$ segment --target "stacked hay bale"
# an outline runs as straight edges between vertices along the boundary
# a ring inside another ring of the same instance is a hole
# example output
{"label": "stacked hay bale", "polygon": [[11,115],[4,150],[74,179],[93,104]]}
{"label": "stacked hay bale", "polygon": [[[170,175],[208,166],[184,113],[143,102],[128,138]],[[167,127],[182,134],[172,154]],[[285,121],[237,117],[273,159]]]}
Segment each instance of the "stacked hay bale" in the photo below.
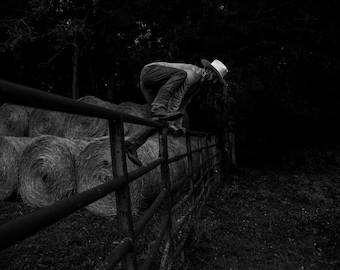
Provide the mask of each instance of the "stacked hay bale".
{"label": "stacked hay bale", "polygon": [[0,108],[0,136],[14,136],[18,137],[23,136],[27,136],[28,132],[28,115],[31,108],[7,103],[4,103]]}
{"label": "stacked hay bale", "polygon": [[31,114],[29,120],[29,136],[34,137],[42,135],[53,135],[57,136],[64,137],[65,130],[64,125],[66,117],[66,114],[61,112],[47,110],[36,108]]}
{"label": "stacked hay bale", "polygon": [[0,201],[8,198],[17,191],[18,185],[18,179],[19,163],[21,155],[28,144],[29,145],[35,139],[27,137],[9,137],[0,137]]}
{"label": "stacked hay bale", "polygon": [[[161,190],[162,183],[160,167],[158,167],[152,172],[150,172],[143,176],[145,183],[143,186],[143,197],[148,200],[153,198],[158,195]],[[138,155],[144,165],[158,158],[159,154],[159,143],[158,136],[156,135],[151,137],[150,137],[146,143],[138,149]],[[187,172],[187,159],[185,158],[172,163],[169,165],[170,181],[170,186],[173,188],[178,186],[180,180]],[[168,136],[168,154],[169,158],[170,158],[186,153],[186,143],[184,137],[179,137],[175,138],[171,136]]]}
{"label": "stacked hay bale", "polygon": [[[77,176],[78,182],[78,191],[79,193],[104,183],[113,179],[110,146],[109,137],[104,137],[93,141],[81,152],[76,161]],[[133,213],[137,213],[143,199],[154,197],[160,192],[161,180],[160,167],[142,176],[130,184],[130,194]],[[94,213],[106,216],[112,216],[116,215],[116,202],[114,193],[113,193],[87,206],[88,210]],[[154,136],[149,138],[147,142],[137,150],[139,157],[144,164],[149,163],[158,158],[159,152],[158,141],[158,137]],[[175,185],[177,180],[186,173],[186,165],[184,160],[180,160],[175,163],[170,165],[170,178],[173,185]],[[169,137],[169,156],[171,157],[180,154],[184,152],[183,142]],[[138,168],[127,159],[127,163],[128,173]]]}
{"label": "stacked hay bale", "polygon": [[49,135],[45,135],[36,138],[31,144],[26,147],[21,156],[19,172],[19,192],[24,202],[30,206],[39,207],[46,206],[68,196],[72,195],[76,188],[76,181],[75,160],[79,154],[86,146],[89,142],[81,140],[73,140]]}
{"label": "stacked hay bale", "polygon": [[[101,184],[112,179],[112,173],[110,143],[108,135],[108,120],[39,109],[34,109],[8,104],[4,104],[1,109],[9,116],[3,117],[0,109],[0,136],[8,133],[19,138],[1,137],[0,142],[0,171],[1,189],[0,199],[8,198],[16,189],[26,204],[35,207],[44,207],[76,192],[81,192]],[[130,184],[132,207],[132,212],[137,213],[143,200],[153,198],[161,191],[161,177],[160,168],[158,167]],[[114,110],[146,119],[150,118],[148,104],[142,105],[129,102],[125,102],[118,105],[104,101],[92,96],[86,96],[79,99],[79,101]],[[138,154],[143,164],[147,164],[158,158],[159,152],[158,136],[153,136],[142,146],[138,150]],[[115,198],[114,193],[86,207],[92,212],[106,216],[116,215]],[[175,186],[187,170],[186,159],[182,159],[170,165],[170,173],[171,185]],[[186,152],[185,139],[168,136],[169,158]],[[125,138],[137,131],[141,126],[125,122],[124,127]],[[127,159],[127,165],[129,173],[138,168]],[[28,135],[32,138],[23,137]]]}
{"label": "stacked hay bale", "polygon": [[[102,119],[73,114],[66,115],[65,126],[65,131],[64,136],[67,138],[93,138],[100,137],[104,136],[108,134],[108,122],[106,119]],[[110,103],[102,100],[93,96],[86,96],[78,99],[78,101],[94,105],[105,108],[112,109],[117,109],[118,107],[116,104]]]}

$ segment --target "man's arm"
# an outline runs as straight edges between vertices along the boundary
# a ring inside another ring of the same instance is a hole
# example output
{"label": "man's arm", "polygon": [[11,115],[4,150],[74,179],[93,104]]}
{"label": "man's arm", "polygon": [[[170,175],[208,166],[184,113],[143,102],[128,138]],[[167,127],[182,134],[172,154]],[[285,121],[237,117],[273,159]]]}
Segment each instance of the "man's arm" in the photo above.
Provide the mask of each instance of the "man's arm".
{"label": "man's arm", "polygon": [[190,70],[185,70],[187,74],[187,78],[186,79],[179,89],[175,92],[173,96],[170,100],[169,105],[169,111],[173,112],[176,111],[180,110],[181,104],[191,86],[191,82],[195,77],[194,71]]}
{"label": "man's arm", "polygon": [[180,105],[179,110],[180,112],[184,112],[186,109],[186,108],[191,101],[194,96],[198,93],[200,86],[199,84],[195,84],[194,86],[190,87],[190,88],[184,96]]}

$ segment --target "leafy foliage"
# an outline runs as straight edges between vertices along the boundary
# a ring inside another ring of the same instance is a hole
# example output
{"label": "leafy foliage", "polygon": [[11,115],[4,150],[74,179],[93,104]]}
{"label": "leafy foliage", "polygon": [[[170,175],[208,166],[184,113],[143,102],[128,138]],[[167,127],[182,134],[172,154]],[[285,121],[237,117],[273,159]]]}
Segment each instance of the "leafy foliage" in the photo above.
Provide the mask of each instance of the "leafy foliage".
{"label": "leafy foliage", "polygon": [[[150,0],[128,1],[104,1],[88,0],[81,3],[73,0],[54,1],[50,0],[11,1],[6,0],[1,3],[0,39],[1,56],[7,61],[1,63],[0,68],[4,79],[30,85],[63,95],[71,96],[71,88],[78,88],[81,96],[91,94],[116,103],[124,101],[145,102],[138,85],[140,71],[144,64],[156,60],[189,62],[200,66],[200,58],[221,60],[228,65],[230,72],[227,79],[229,86],[227,97],[224,90],[203,91],[190,108],[195,129],[215,130],[225,126],[230,120],[235,121],[241,141],[262,147],[264,143],[269,146],[286,141],[290,143],[308,137],[310,142],[323,140],[326,133],[335,134],[330,140],[336,140],[339,134],[333,128],[335,119],[339,117],[339,57],[338,50],[339,44],[338,1],[325,2],[304,0],[274,1],[264,0],[250,1],[223,0],[203,1],[160,1]],[[205,124],[196,120],[198,116],[204,116]]]}

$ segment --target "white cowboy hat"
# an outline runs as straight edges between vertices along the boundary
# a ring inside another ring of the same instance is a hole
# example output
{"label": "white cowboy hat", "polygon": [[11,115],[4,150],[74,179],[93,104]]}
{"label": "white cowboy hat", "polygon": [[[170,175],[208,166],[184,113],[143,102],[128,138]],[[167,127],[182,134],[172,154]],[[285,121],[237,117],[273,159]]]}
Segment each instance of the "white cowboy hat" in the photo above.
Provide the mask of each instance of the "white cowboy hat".
{"label": "white cowboy hat", "polygon": [[201,62],[204,67],[209,67],[213,70],[215,71],[219,78],[222,83],[226,85],[227,84],[223,77],[225,77],[228,72],[228,68],[220,61],[216,59],[212,62],[211,63],[205,59],[202,59]]}

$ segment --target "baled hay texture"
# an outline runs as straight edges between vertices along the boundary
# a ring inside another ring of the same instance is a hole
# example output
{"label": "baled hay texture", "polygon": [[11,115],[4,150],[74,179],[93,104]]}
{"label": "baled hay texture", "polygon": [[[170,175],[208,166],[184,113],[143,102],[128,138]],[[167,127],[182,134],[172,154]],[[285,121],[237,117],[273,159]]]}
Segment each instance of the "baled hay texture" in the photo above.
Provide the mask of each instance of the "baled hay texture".
{"label": "baled hay texture", "polygon": [[103,102],[105,102],[108,109],[117,110],[119,110],[119,106],[116,104],[111,102],[105,101]]}
{"label": "baled hay texture", "polygon": [[25,107],[27,114],[28,118],[30,118],[31,114],[35,109],[36,108],[32,107],[25,106]]}
{"label": "baled hay texture", "polygon": [[15,137],[27,136],[28,130],[28,117],[26,108],[23,106],[6,103],[0,107],[0,136],[17,136]]}
{"label": "baled hay texture", "polygon": [[[143,189],[142,194],[145,199],[152,199],[160,193],[162,184],[161,173],[160,166],[143,176]],[[149,138],[148,141],[137,150],[138,155],[143,164],[145,165],[151,162],[159,157],[159,148],[158,135]],[[178,186],[179,182],[183,176],[187,173],[187,159],[183,158],[169,165],[170,185],[173,188]],[[168,136],[168,154],[169,158],[170,158],[186,153],[186,143],[184,137],[179,137],[175,138],[171,136]]]}
{"label": "baled hay texture", "polygon": [[[78,193],[89,189],[104,183],[112,179],[113,177],[111,158],[110,145],[108,136],[93,141],[84,149],[78,157],[76,163],[78,186]],[[132,210],[133,214],[137,213],[143,199],[153,197],[159,193],[161,189],[161,179],[160,168],[155,169],[136,180],[130,183],[130,193]],[[90,211],[97,214],[107,216],[113,216],[117,214],[115,194],[114,192],[86,207]],[[144,165],[158,158],[158,137],[151,137],[143,146],[138,149],[138,154]],[[185,174],[186,169],[186,165],[184,161],[178,161],[170,166],[171,181],[176,182],[180,176]],[[175,140],[169,139],[169,156],[177,155],[183,152],[182,143],[176,139]],[[127,163],[128,173],[138,168],[127,159]]]}
{"label": "baled hay texture", "polygon": [[[100,137],[104,136],[108,134],[108,122],[106,119],[102,119],[73,114],[66,115],[65,128],[65,137],[70,138],[83,138]],[[117,105],[107,102],[93,96],[87,96],[77,99],[82,102],[94,105],[105,108],[112,109],[117,106]]]}
{"label": "baled hay texture", "polygon": [[26,146],[30,144],[33,140],[33,138],[25,137],[0,137],[0,200],[3,200],[9,197],[17,190],[18,184],[18,177],[19,163],[20,157],[24,150]]}
{"label": "baled hay texture", "polygon": [[29,121],[29,137],[36,137],[42,135],[53,135],[57,136],[64,137],[65,128],[64,124],[65,122],[66,114],[61,112],[46,110],[36,108],[31,114]]}
{"label": "baled hay texture", "polygon": [[[77,187],[77,192],[79,193],[92,188],[113,179],[113,175],[111,157],[109,137],[107,135],[106,137],[95,139],[81,152],[76,161],[77,179],[78,182]],[[112,216],[116,215],[116,204],[115,195],[114,192],[86,207],[91,212],[105,216]],[[132,212],[136,214],[140,199],[139,195],[141,188],[140,183],[134,182],[130,184]]]}
{"label": "baled hay texture", "polygon": [[19,172],[19,192],[24,202],[31,206],[41,207],[46,206],[55,202],[74,193],[76,185],[75,159],[88,143],[81,140],[71,140],[54,136],[45,135],[36,138],[24,151],[21,157]]}
{"label": "baled hay texture", "polygon": [[[150,109],[148,104],[143,105],[131,102],[124,102],[119,104],[119,108],[121,112],[138,117],[146,119],[150,119]],[[140,128],[140,125],[129,123],[124,123],[124,133],[125,137],[127,137],[134,133],[136,129]]]}

